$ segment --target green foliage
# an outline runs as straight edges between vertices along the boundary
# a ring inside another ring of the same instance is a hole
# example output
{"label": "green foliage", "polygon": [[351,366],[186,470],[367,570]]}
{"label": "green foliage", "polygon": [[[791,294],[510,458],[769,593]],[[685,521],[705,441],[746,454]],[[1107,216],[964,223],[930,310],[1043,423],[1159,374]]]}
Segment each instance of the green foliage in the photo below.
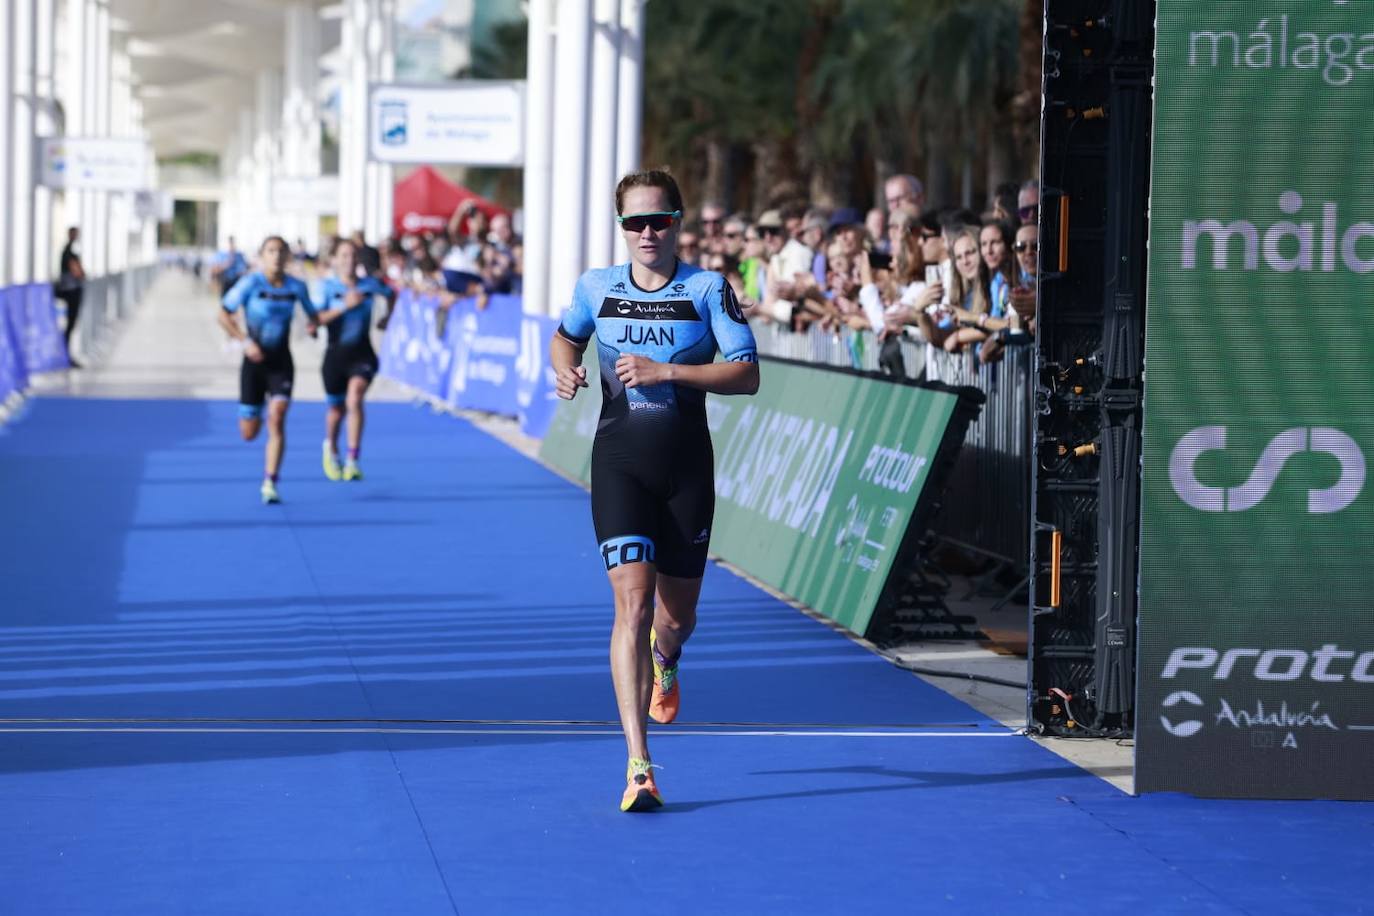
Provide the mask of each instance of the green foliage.
{"label": "green foliage", "polygon": [[191,152],[169,157],[159,157],[158,162],[159,166],[187,166],[215,170],[219,168],[220,158],[217,153],[199,152]]}
{"label": "green foliage", "polygon": [[471,63],[467,69],[455,76],[475,79],[524,80],[527,71],[528,31],[527,19],[519,19],[496,24],[484,36],[484,40],[474,43],[471,49]]}
{"label": "green foliage", "polygon": [[[996,130],[1012,131],[1007,105],[1016,88],[1020,0],[759,0],[746,4],[725,0],[651,0],[648,6],[645,56],[646,154],[682,168],[693,165],[703,139],[759,146],[770,143],[793,143],[807,171],[828,171],[853,160],[857,142],[877,157],[914,172],[935,147],[975,154],[976,144]],[[806,54],[819,29],[822,36],[814,59]]]}
{"label": "green foliage", "polygon": [[814,4],[805,0],[758,0],[744,5],[730,0],[699,0],[689,3],[655,0],[647,5],[645,51],[645,125],[651,143],[664,149],[689,148],[701,137],[742,142],[789,135],[795,128],[795,85],[798,65],[796,52],[809,17],[798,14]]}

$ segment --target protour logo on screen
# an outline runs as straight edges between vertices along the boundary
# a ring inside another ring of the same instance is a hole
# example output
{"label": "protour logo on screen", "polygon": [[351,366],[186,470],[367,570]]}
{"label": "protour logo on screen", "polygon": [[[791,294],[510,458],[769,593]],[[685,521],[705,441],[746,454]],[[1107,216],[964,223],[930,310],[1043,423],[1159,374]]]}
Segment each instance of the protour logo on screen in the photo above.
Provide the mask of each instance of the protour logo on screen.
{"label": "protour logo on screen", "polygon": [[1285,190],[1278,197],[1279,210],[1299,220],[1278,220],[1263,230],[1253,220],[1208,218],[1185,221],[1182,229],[1181,266],[1183,270],[1198,270],[1200,245],[1204,237],[1210,241],[1211,259],[1203,258],[1201,264],[1218,271],[1240,270],[1256,271],[1261,269],[1261,257],[1266,268],[1278,272],[1335,272],[1339,265],[1356,274],[1374,272],[1374,221],[1358,220],[1342,226],[1339,203],[1327,201],[1321,204],[1319,221],[1312,213],[1307,213],[1303,196],[1295,190]]}
{"label": "protour logo on screen", "polygon": [[1268,443],[1245,482],[1241,486],[1225,487],[1206,485],[1199,480],[1196,466],[1203,453],[1227,449],[1227,427],[1222,424],[1195,428],[1182,437],[1172,451],[1169,462],[1169,478],[1176,495],[1191,508],[1206,512],[1242,512],[1258,505],[1268,497],[1283,469],[1290,459],[1305,453],[1325,454],[1336,459],[1340,468],[1339,479],[1330,487],[1309,489],[1307,505],[1309,514],[1335,513],[1347,508],[1361,494],[1366,478],[1366,460],[1358,444],[1341,430],[1324,427],[1296,427],[1281,432]]}

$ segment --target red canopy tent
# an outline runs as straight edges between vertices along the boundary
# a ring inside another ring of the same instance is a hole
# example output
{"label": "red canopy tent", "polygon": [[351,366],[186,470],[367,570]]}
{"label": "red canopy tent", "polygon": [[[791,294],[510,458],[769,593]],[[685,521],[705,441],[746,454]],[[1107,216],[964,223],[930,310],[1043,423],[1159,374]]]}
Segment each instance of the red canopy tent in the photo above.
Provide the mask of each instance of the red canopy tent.
{"label": "red canopy tent", "polygon": [[398,235],[406,233],[432,233],[444,231],[453,213],[462,202],[474,199],[478,208],[490,217],[498,213],[510,214],[508,210],[451,181],[430,166],[423,165],[395,185],[393,198],[394,216],[393,230]]}

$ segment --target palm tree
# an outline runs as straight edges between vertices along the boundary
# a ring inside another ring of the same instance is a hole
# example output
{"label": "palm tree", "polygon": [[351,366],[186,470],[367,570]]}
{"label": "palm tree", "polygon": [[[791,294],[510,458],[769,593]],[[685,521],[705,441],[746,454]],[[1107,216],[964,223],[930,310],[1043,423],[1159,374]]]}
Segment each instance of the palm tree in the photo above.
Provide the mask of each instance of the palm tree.
{"label": "palm tree", "polygon": [[991,159],[1004,163],[1012,132],[1007,112],[1015,86],[1017,0],[843,0],[829,24],[829,37],[810,82],[799,81],[798,91],[813,95],[804,160],[820,176],[839,176],[863,153],[873,164],[872,182],[851,180],[846,203],[861,200],[853,192],[858,185],[876,188],[891,171],[923,172],[931,178],[928,199],[942,201],[954,199],[944,163],[958,167],[966,176],[961,195],[967,203],[976,169]]}

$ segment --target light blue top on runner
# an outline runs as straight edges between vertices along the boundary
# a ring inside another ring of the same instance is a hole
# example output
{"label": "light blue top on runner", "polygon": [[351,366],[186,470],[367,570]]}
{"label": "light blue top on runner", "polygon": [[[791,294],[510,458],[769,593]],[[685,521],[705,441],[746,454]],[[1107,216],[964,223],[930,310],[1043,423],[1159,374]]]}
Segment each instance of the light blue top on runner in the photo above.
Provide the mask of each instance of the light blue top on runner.
{"label": "light blue top on runner", "polygon": [[577,282],[572,304],[564,314],[559,331],[566,339],[583,345],[595,332],[604,398],[601,426],[603,430],[623,419],[632,424],[686,415],[704,422],[704,391],[668,383],[625,389],[615,374],[615,363],[622,354],[644,356],[657,362],[701,365],[713,362],[718,349],[726,361],[755,362],[757,358],[755,339],[731,288],[722,275],[679,262],[672,280],[656,291],[648,291],[636,286],[628,263],[585,272]]}
{"label": "light blue top on runner", "polygon": [[349,308],[343,300],[350,287],[337,277],[331,275],[323,280],[320,293],[322,310],[343,309],[343,313],[327,325],[328,341],[330,346],[350,346],[367,339],[372,315],[372,297],[380,295],[391,299],[394,294],[391,288],[370,276],[356,280],[353,287],[365,297],[364,302],[355,307]]}
{"label": "light blue top on runner", "polygon": [[313,320],[316,314],[305,283],[292,276],[284,276],[280,285],[273,285],[262,272],[253,272],[240,279],[222,298],[223,309],[231,313],[243,308],[246,319],[249,337],[266,350],[285,349],[289,341],[289,329],[297,302]]}

